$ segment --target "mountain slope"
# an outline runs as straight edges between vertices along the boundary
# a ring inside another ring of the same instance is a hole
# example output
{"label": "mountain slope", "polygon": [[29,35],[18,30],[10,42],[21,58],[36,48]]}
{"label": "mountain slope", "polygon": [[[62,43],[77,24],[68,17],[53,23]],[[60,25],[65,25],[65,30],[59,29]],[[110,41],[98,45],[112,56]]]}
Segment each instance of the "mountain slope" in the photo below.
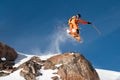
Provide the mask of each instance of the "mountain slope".
{"label": "mountain slope", "polygon": [[[107,70],[100,69],[96,69],[96,71],[97,71],[100,78],[100,80],[120,80],[120,72],[111,71]],[[44,74],[42,76],[35,78],[38,80],[51,80],[51,77],[54,75],[58,76],[59,78],[59,76],[55,74],[52,74],[56,72],[56,70],[45,70],[41,69],[40,71]],[[9,75],[4,77],[0,77],[0,80],[26,80],[24,78],[19,75],[20,70],[18,70],[14,72]],[[16,67],[28,60],[35,55],[28,55],[20,53],[19,53],[18,57],[15,63],[17,63],[15,65]],[[38,56],[43,60],[47,60],[46,59],[51,57],[52,55],[53,57],[53,54],[49,54],[49,55],[42,56]],[[54,55],[56,55],[55,53]]]}
{"label": "mountain slope", "polygon": [[118,72],[107,70],[100,69],[96,69],[101,80],[120,80],[120,72]]}

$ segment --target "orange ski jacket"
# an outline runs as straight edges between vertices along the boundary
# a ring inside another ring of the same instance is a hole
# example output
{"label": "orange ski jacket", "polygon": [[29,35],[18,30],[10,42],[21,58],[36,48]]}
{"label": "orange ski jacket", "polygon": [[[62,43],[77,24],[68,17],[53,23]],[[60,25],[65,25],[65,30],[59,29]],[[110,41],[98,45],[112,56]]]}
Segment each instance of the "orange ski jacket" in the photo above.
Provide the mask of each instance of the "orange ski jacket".
{"label": "orange ski jacket", "polygon": [[69,19],[68,24],[70,28],[70,31],[72,31],[72,29],[79,29],[78,23],[84,24],[88,24],[88,22],[80,19],[76,19],[78,18],[75,16],[73,16],[73,17]]}

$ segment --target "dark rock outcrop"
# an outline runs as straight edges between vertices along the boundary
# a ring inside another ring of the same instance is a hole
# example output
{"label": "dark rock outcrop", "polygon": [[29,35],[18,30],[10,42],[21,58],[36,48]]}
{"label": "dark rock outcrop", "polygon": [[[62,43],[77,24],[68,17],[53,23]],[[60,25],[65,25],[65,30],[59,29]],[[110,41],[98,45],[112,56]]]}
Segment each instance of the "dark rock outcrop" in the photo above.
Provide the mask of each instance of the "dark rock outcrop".
{"label": "dark rock outcrop", "polygon": [[8,70],[12,72],[11,70],[13,69],[13,65],[15,64],[15,59],[16,59],[18,55],[16,51],[12,48],[5,44],[1,42],[0,43],[0,70]]}
{"label": "dark rock outcrop", "polygon": [[27,80],[35,80],[36,77],[42,75],[39,70],[41,69],[41,59],[38,57],[35,56],[31,58],[31,59],[24,63],[19,66],[18,69],[19,69],[23,68],[22,69],[20,73],[21,77],[22,76]]}
{"label": "dark rock outcrop", "polygon": [[0,61],[6,61],[4,60],[10,61],[14,61],[17,57],[17,52],[12,48],[5,44],[1,42],[0,43]]}

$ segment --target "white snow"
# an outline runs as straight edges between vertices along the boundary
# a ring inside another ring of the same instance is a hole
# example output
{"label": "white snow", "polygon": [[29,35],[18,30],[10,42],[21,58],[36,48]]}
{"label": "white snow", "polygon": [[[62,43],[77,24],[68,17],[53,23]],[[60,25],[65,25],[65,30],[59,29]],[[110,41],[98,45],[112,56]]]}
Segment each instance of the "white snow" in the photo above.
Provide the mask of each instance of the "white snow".
{"label": "white snow", "polygon": [[6,58],[4,57],[1,58],[2,61],[6,61]]}
{"label": "white snow", "polygon": [[54,66],[59,67],[64,64],[58,64]]}
{"label": "white snow", "polygon": [[100,78],[100,80],[120,80],[120,72],[118,72],[107,70],[100,69],[96,69],[96,71],[97,71]]}
{"label": "white snow", "polygon": [[8,76],[0,77],[0,80],[26,80],[24,78],[20,76],[20,73],[21,69],[18,70],[12,73]]}
{"label": "white snow", "polygon": [[56,54],[52,54],[48,53],[50,54],[40,56],[40,59],[45,60],[51,57],[59,54],[60,53]]}
{"label": "white snow", "polygon": [[[96,69],[97,72],[100,78],[100,80],[120,80],[120,72],[113,71],[100,69]],[[50,70],[45,70],[42,68],[41,70],[40,68],[40,73],[41,71],[43,75],[36,78],[36,80],[52,80],[51,77],[56,76],[58,76],[60,79],[60,76],[56,74],[52,74],[57,72],[57,69],[53,70],[48,69]],[[1,77],[0,76],[0,80],[26,80],[24,78],[20,76],[19,72],[21,71],[19,70],[16,71],[7,76]],[[19,54],[18,58],[17,58],[15,63],[17,63],[15,65],[16,67],[30,59],[33,55],[28,55],[20,53]],[[51,54],[48,55],[43,56],[39,56],[40,58],[40,59],[44,60],[54,55]],[[62,64],[59,64],[55,66],[59,66]],[[53,54],[55,55],[57,54]]]}
{"label": "white snow", "polygon": [[60,76],[54,73],[58,72],[57,71],[57,69],[53,70],[50,69],[46,70],[44,70],[43,67],[40,71],[42,74],[42,76],[37,77],[37,80],[52,80],[52,77],[57,76],[58,76],[59,80],[60,80]]}

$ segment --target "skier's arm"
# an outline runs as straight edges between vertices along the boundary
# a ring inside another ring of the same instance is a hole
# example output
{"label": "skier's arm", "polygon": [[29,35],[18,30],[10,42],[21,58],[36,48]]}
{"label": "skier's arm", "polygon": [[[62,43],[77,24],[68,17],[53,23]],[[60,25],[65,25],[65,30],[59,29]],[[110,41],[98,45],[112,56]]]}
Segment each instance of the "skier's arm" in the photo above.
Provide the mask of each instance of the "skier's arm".
{"label": "skier's arm", "polygon": [[83,24],[91,24],[91,22],[88,22],[84,20],[78,19],[80,20],[76,20],[80,23]]}

